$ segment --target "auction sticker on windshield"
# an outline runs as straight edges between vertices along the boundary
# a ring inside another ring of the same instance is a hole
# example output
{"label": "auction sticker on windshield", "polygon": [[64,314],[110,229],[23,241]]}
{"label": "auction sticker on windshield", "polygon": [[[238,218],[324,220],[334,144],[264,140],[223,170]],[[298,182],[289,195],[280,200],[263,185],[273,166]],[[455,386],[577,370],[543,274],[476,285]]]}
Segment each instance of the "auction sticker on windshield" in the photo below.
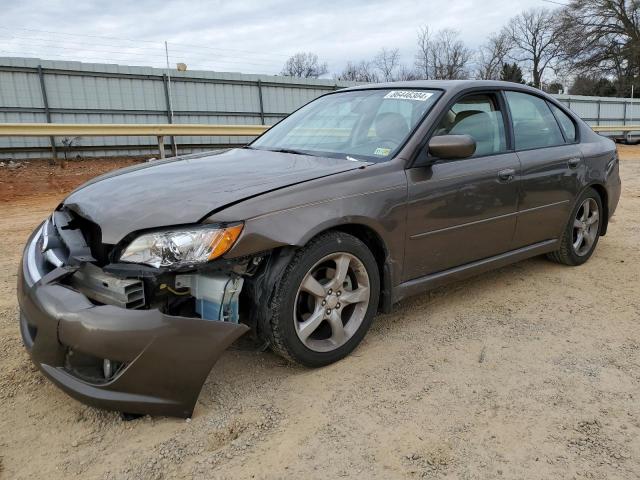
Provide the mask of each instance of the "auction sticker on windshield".
{"label": "auction sticker on windshield", "polygon": [[404,100],[425,101],[431,97],[434,93],[421,91],[411,90],[394,90],[385,95],[383,99],[399,99]]}

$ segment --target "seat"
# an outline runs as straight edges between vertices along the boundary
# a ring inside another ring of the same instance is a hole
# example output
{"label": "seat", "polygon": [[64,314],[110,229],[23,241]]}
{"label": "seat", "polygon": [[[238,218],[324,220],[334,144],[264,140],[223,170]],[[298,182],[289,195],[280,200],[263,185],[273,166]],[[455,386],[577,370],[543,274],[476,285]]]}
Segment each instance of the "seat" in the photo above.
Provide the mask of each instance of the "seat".
{"label": "seat", "polygon": [[381,140],[400,144],[409,133],[409,126],[405,118],[401,114],[393,112],[386,112],[378,115],[375,119],[374,126],[376,137]]}
{"label": "seat", "polygon": [[499,131],[495,115],[490,114],[482,111],[465,111],[459,113],[453,126],[448,133],[454,135],[468,134],[476,141],[476,150],[474,156],[481,156],[499,152],[501,149]]}

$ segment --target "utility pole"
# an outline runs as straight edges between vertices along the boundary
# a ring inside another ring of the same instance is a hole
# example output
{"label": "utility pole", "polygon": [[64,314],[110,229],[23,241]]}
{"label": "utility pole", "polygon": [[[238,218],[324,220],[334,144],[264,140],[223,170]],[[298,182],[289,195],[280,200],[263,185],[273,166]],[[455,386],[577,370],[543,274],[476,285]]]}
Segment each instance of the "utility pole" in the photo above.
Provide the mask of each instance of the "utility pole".
{"label": "utility pole", "polygon": [[[170,64],[169,60],[168,47],[168,41],[164,41],[167,71],[167,79],[168,97],[169,121],[170,124],[173,124],[173,119],[174,119],[172,102],[171,83]],[[174,136],[171,136],[171,140],[173,155],[177,157],[177,145]]]}
{"label": "utility pole", "polygon": [[[633,125],[633,120],[634,100],[634,91],[633,76],[632,78],[631,93],[630,114],[630,125]],[[631,141],[631,132],[627,132],[627,142],[630,143]]]}
{"label": "utility pole", "polygon": [[633,103],[634,97],[634,86],[632,82],[631,89],[631,105],[630,120],[630,124],[633,125],[633,115],[634,101]]}

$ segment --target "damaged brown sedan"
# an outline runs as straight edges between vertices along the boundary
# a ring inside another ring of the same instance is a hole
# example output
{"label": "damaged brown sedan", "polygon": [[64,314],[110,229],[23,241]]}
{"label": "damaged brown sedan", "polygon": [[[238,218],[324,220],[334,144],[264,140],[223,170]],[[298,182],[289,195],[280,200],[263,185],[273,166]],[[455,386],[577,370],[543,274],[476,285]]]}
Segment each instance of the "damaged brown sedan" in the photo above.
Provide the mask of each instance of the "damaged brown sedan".
{"label": "damaged brown sedan", "polygon": [[245,148],[190,155],[128,168],[99,177],[71,193],[33,233],[27,243],[19,273],[20,327],[25,345],[41,371],[65,391],[85,403],[129,413],[190,416],[205,378],[225,348],[249,331],[279,354],[310,367],[327,365],[348,355],[364,337],[377,311],[387,311],[402,298],[442,284],[540,254],[567,265],[581,265],[591,256],[617,205],[621,189],[615,144],[597,134],[565,107],[536,89],[505,82],[431,82],[423,81],[357,87],[325,95],[299,109]]}

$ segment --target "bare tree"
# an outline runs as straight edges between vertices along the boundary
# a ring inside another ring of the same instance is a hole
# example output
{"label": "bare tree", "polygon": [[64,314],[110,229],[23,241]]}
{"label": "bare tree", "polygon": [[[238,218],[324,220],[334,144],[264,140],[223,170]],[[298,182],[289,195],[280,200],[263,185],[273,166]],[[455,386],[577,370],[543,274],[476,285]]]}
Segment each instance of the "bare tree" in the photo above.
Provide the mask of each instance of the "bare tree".
{"label": "bare tree", "polygon": [[372,63],[367,61],[362,61],[358,63],[348,62],[344,69],[340,74],[336,76],[336,79],[346,81],[351,81],[367,83],[374,83],[379,81],[378,76]]}
{"label": "bare tree", "polygon": [[565,46],[575,71],[580,74],[600,78],[603,74],[615,78],[618,95],[628,95],[632,84],[640,75],[640,0],[572,0],[562,12],[562,27],[565,34]]}
{"label": "bare tree", "polygon": [[468,77],[468,64],[472,56],[471,50],[465,46],[463,42],[458,38],[459,34],[456,30],[450,29],[443,29],[438,32],[434,38],[431,53],[432,74],[430,78],[437,79],[464,79]]}
{"label": "bare tree", "polygon": [[399,48],[389,49],[383,47],[373,60],[374,65],[379,71],[382,77],[383,81],[389,82],[394,80],[396,71],[399,66],[400,59]]}
{"label": "bare tree", "polygon": [[506,34],[513,44],[514,50],[513,59],[527,66],[531,74],[533,85],[539,88],[547,68],[557,68],[564,57],[561,23],[557,14],[548,9],[535,8],[523,12],[512,19],[506,27]]}
{"label": "bare tree", "polygon": [[340,74],[334,74],[334,78],[337,80],[346,81],[358,81],[358,65],[351,61],[348,61],[345,67]]}
{"label": "bare tree", "polygon": [[320,63],[317,55],[313,53],[298,52],[289,58],[285,64],[281,72],[282,75],[303,78],[317,78],[327,73],[328,71],[328,67],[326,62]]}
{"label": "bare tree", "polygon": [[402,81],[406,81],[417,80],[421,79],[421,74],[415,69],[409,67],[405,65],[401,65],[396,75],[395,76],[395,80]]}
{"label": "bare tree", "polygon": [[418,29],[417,48],[418,46],[415,58],[415,70],[421,79],[429,79],[431,72],[430,63],[433,44],[428,26],[423,26]]}
{"label": "bare tree", "polygon": [[479,47],[477,58],[478,63],[476,76],[480,79],[489,80],[495,80],[500,79],[503,66],[509,53],[512,48],[510,37],[504,29],[503,31],[490,35],[486,43]]}
{"label": "bare tree", "polygon": [[422,27],[418,32],[418,48],[415,61],[416,73],[420,78],[429,79],[463,79],[468,77],[468,64],[472,56],[472,52],[458,37],[458,32],[451,29],[443,29],[432,35],[427,27]]}

